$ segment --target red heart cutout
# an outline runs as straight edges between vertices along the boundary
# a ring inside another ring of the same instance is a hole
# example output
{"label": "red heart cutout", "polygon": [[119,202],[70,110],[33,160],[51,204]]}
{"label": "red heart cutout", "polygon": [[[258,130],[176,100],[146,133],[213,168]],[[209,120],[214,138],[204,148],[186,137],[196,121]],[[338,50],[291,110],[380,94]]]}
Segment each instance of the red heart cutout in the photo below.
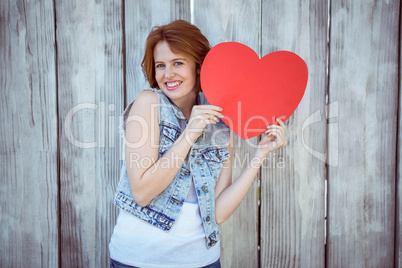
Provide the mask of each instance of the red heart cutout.
{"label": "red heart cutout", "polygon": [[269,54],[260,59],[252,49],[245,45],[234,42],[225,42],[217,45],[210,50],[203,63],[200,74],[202,89],[210,104],[222,107],[225,116],[222,120],[238,135],[245,140],[263,134],[267,129],[267,125],[276,124],[275,118],[279,117],[282,121],[286,121],[296,109],[303,96],[307,85],[308,71],[306,63],[297,54],[287,51],[280,51]]}

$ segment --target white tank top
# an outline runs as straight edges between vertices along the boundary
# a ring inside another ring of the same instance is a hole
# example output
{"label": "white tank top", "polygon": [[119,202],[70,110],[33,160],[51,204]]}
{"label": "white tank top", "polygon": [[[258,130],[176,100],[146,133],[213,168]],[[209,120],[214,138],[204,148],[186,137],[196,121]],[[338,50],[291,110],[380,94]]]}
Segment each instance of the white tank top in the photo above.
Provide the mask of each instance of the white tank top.
{"label": "white tank top", "polygon": [[203,227],[197,198],[193,181],[191,187],[182,207],[179,215],[171,230],[167,232],[160,229],[121,209],[114,230],[109,246],[110,256],[113,260],[129,265],[147,268],[169,267],[201,267],[212,263],[218,260],[220,256],[220,244],[219,242],[208,250],[206,246],[205,233]]}

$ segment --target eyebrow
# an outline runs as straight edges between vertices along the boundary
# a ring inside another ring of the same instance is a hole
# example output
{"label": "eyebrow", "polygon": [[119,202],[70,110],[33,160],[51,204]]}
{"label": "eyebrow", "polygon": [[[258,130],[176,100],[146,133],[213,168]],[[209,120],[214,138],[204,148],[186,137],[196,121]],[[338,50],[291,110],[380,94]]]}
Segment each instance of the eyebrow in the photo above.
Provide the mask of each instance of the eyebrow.
{"label": "eyebrow", "polygon": [[[188,61],[184,58],[176,58],[174,59],[173,59],[169,62],[178,61],[176,60]],[[163,63],[163,61],[155,61],[155,63]]]}

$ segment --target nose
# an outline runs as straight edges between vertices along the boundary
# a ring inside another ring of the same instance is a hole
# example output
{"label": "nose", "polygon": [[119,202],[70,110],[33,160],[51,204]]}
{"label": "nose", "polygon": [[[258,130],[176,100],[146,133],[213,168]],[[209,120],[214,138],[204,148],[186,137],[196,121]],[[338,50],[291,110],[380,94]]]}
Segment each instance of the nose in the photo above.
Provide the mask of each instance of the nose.
{"label": "nose", "polygon": [[173,78],[175,74],[173,68],[168,68],[168,66],[165,70],[165,78],[169,79]]}

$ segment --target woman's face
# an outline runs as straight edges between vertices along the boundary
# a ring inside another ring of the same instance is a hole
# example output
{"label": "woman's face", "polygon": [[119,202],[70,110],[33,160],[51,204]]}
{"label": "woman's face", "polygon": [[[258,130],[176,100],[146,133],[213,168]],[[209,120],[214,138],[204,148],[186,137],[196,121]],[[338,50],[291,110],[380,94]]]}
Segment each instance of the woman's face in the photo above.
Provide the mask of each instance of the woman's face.
{"label": "woman's face", "polygon": [[171,51],[166,41],[161,41],[156,44],[154,50],[155,72],[155,78],[162,92],[172,100],[177,102],[188,101],[196,97],[196,91],[195,87],[196,83],[196,64],[187,53],[175,53]]}

